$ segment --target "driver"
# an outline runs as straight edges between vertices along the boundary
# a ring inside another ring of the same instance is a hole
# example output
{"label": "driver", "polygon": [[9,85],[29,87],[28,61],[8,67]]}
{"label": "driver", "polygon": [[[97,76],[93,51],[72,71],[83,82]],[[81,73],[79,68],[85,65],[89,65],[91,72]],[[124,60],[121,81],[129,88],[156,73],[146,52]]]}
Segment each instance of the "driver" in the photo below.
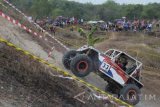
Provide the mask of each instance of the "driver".
{"label": "driver", "polygon": [[125,57],[121,56],[114,62],[117,64],[117,65],[125,71],[126,71],[126,66],[128,63],[127,59]]}

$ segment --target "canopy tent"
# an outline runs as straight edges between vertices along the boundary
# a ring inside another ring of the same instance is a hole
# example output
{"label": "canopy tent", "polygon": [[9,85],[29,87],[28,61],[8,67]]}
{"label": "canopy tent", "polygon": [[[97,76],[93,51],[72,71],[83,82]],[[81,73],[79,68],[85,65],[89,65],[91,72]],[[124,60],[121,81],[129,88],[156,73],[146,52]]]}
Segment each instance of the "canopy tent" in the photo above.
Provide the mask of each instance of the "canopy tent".
{"label": "canopy tent", "polygon": [[91,24],[97,24],[97,21],[89,21],[86,23]]}
{"label": "canopy tent", "polygon": [[86,23],[91,24],[95,24],[100,23],[104,23],[104,21],[102,20],[98,21],[89,21]]}

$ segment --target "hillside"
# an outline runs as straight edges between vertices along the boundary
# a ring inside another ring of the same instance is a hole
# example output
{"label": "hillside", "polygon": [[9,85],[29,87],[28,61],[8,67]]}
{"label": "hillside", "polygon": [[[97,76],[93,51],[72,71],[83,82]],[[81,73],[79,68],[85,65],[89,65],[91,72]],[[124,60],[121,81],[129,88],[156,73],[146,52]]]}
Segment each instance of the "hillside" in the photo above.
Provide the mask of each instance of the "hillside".
{"label": "hillside", "polygon": [[84,91],[86,91],[86,96],[90,95],[89,90],[87,94],[86,88],[80,86],[74,81],[69,80],[57,77],[53,77],[50,73],[52,73],[56,75],[59,75],[54,70],[37,61],[32,59],[31,57],[27,56],[20,52],[19,52],[12,48],[7,46],[3,43],[0,43],[0,96],[0,106],[3,107],[87,107],[91,106],[95,107],[99,106],[103,107],[104,103],[100,101],[95,101],[89,100],[84,104],[73,98],[76,96],[76,95]]}
{"label": "hillside", "polygon": [[[0,43],[0,94],[0,106],[5,107],[19,107],[23,106],[36,107],[88,107],[92,106],[95,107],[102,107],[107,103],[96,100],[87,101],[87,103],[83,104],[73,98],[76,95],[85,91],[89,96],[90,94],[87,88],[81,84],[77,84],[77,82],[64,79],[56,77],[52,77],[48,72],[49,71],[58,73],[56,71],[48,67],[13,49],[9,47],[4,44]],[[107,32],[106,35],[102,35],[106,38],[101,42],[96,44],[96,48],[102,51],[104,51],[110,48],[114,48],[125,51],[135,57],[139,60],[144,64],[143,69],[142,77],[142,81],[145,85],[142,91],[142,98],[140,102],[136,107],[159,107],[160,101],[159,103],[160,92],[158,91],[160,87],[160,77],[159,73],[160,55],[160,46],[159,42],[160,38],[156,37],[153,35],[149,36],[145,34],[141,33],[127,32]],[[0,15],[0,37],[16,45],[16,46],[28,51],[33,54],[45,60],[48,58],[48,54],[54,46],[54,48],[48,62],[60,68],[64,69],[61,61],[63,54],[66,50],[52,38],[45,36],[50,42],[47,42],[42,38],[37,37],[21,29],[10,22],[5,20]],[[56,33],[55,37],[62,38],[61,40],[69,41],[76,45],[84,45],[84,41],[81,43],[80,41],[85,39],[79,36],[78,31],[70,32],[69,30],[59,29]],[[94,73],[91,73],[90,75],[82,79],[91,84],[105,91],[106,82]],[[156,95],[156,99],[149,99],[150,94],[152,96]],[[31,24],[30,26],[34,28]],[[96,36],[101,36],[100,34]],[[64,41],[61,42],[65,43]]]}
{"label": "hillside", "polygon": [[[83,92],[88,92],[89,89],[84,86],[81,84],[77,84],[77,82],[70,80],[69,81],[64,79],[54,77],[48,74],[48,71],[52,71],[47,67],[32,59],[27,57],[21,53],[16,52],[15,50],[4,45],[1,45],[1,52],[0,63],[0,68],[2,68],[0,80],[0,82],[2,85],[1,92],[5,94],[0,95],[0,100],[2,107],[12,107],[20,105],[20,107],[23,106],[35,107],[37,104],[37,107],[46,107],[55,106],[56,101],[57,103],[57,107],[62,107],[60,106],[67,107],[86,107],[91,106],[90,104],[95,105],[95,107],[98,105],[104,106],[107,102],[105,101],[104,103],[99,100],[96,104],[94,100],[93,100],[88,104],[83,104],[83,103],[72,98],[70,97],[73,97]],[[61,61],[64,50],[64,48],[58,44],[52,39],[48,39],[56,44],[51,44],[43,39],[35,36],[21,29],[10,22],[0,17],[1,22],[0,25],[0,38],[2,38],[10,42],[15,44],[16,46],[21,48],[45,60],[48,58],[48,53],[54,45],[55,49],[53,51],[51,56],[48,61],[49,63],[53,64],[58,67],[63,68]],[[87,81],[93,84],[95,80],[93,79],[91,74],[88,79],[83,78]],[[59,95],[55,96],[54,94],[54,90],[57,91],[63,91],[64,93],[56,93]],[[43,95],[44,90],[48,93],[44,95],[44,99],[41,99],[41,94]],[[34,103],[33,99],[37,99],[33,105],[28,102],[33,100]],[[18,91],[10,92],[11,88],[16,88],[13,90],[21,90],[23,91]],[[89,93],[85,95],[87,100],[90,95],[92,95],[92,93]],[[97,84],[102,87],[100,88],[104,87],[102,82],[102,84]],[[100,80],[100,78],[95,76],[98,80],[103,81],[104,80]],[[51,89],[57,87],[59,87],[57,89],[53,89],[53,93]],[[49,101],[47,102],[49,103],[44,103],[45,100]],[[13,87],[16,83],[18,86]],[[36,91],[40,88],[40,92]],[[20,69],[18,72],[16,68]],[[12,78],[9,81],[8,78]],[[67,83],[68,87],[67,89],[66,85]],[[64,100],[62,95],[66,95],[64,96]],[[69,101],[69,104],[65,103]],[[8,72],[4,72],[6,71],[6,68]],[[29,97],[24,97],[27,95]],[[74,104],[77,102],[79,104]],[[64,83],[62,82],[60,81],[64,81]],[[10,84],[14,84],[13,86]],[[64,90],[68,91],[64,92]],[[50,100],[50,96],[52,96],[51,98]],[[31,97],[31,99],[27,99]],[[40,103],[39,105],[39,101],[40,99]],[[2,66],[5,65],[6,63],[6,66]],[[48,85],[49,87],[45,86]],[[63,94],[66,93],[67,95]],[[70,95],[67,97],[65,96]],[[60,98],[57,97],[60,96]],[[72,101],[69,100],[72,99]],[[12,60],[13,57],[13,62]],[[13,66],[8,66],[11,65]],[[21,69],[19,68],[22,67]],[[6,78],[8,79],[3,79]]]}
{"label": "hillside", "polygon": [[[46,69],[43,64],[39,69],[39,65],[37,61],[29,61],[33,59],[31,59],[27,57],[29,59],[23,59],[24,57],[23,55],[19,54],[17,55],[19,56],[23,56],[22,58],[16,57],[18,59],[15,59],[13,55],[13,57],[5,56],[17,60],[12,62],[26,61],[22,63],[27,64],[27,65],[25,72],[27,71],[31,73],[27,73],[22,74],[19,72],[14,71],[15,75],[14,76],[10,71],[7,73],[2,70],[1,77],[2,89],[3,89],[3,87],[7,87],[5,91],[3,90],[0,90],[4,92],[1,93],[11,94],[10,93],[11,87],[9,87],[11,84],[11,80],[16,83],[21,84],[14,88],[17,90],[23,90],[22,94],[28,94],[28,89],[32,92],[34,88],[36,89],[40,87],[43,88],[40,84],[40,86],[36,87],[35,83],[35,78],[39,78],[37,80],[41,80],[48,79],[48,75],[47,72],[43,72],[44,67]],[[44,42],[40,39],[36,38],[24,31],[15,26],[9,22],[3,19],[0,20],[2,20],[0,24],[2,29],[0,30],[1,34],[1,38],[3,38],[13,43],[19,47],[23,48],[36,55],[37,55],[43,59],[47,59],[47,49],[51,48],[51,46]],[[158,55],[159,51],[158,53],[159,38],[157,38],[141,35],[141,37],[138,33],[137,35],[132,34],[120,33],[108,33],[107,35],[109,39],[97,44],[96,46],[99,50],[104,51],[107,49],[112,48],[116,48],[121,50],[128,51],[125,49],[140,49],[141,46],[146,51],[148,51],[148,49],[154,49],[154,55],[156,51],[157,55]],[[144,68],[142,75],[143,79],[142,80],[145,86],[143,90],[143,95],[160,95],[159,91],[155,90],[160,87],[159,80],[158,81],[159,75],[158,70],[154,71],[156,70],[148,69]],[[94,85],[103,90],[104,90],[106,84],[104,80],[99,78],[99,77],[92,73],[86,78],[83,79],[86,81]],[[52,56],[49,61],[50,62],[62,68],[61,59],[62,55],[61,51],[57,51],[55,49]],[[154,104],[154,107],[158,107],[159,102],[158,101],[150,100],[144,100],[144,99],[135,107],[149,107]],[[9,47],[5,46],[6,47],[1,48],[1,52],[6,53],[11,52],[11,54],[5,54],[8,55],[12,55],[17,54],[17,52]],[[23,104],[26,100],[27,99],[23,98],[24,100],[17,100],[13,99],[14,97],[19,98],[20,93],[14,94],[12,92],[12,100],[17,104]],[[150,63],[147,59],[143,58],[140,59],[145,65],[150,65]],[[29,87],[34,87],[32,88],[26,89],[22,86],[25,84],[29,84],[28,88]],[[31,72],[32,68],[35,71],[42,72],[41,76],[35,72]],[[29,66],[31,65],[27,63],[29,62],[34,62],[34,64],[31,64],[32,65],[37,65],[37,67]],[[13,76],[13,80],[3,79],[11,76],[12,77]],[[1,63],[6,59],[2,58],[4,54],[2,54],[0,59],[2,60]],[[46,81],[52,81],[54,78],[50,77],[51,78],[53,79],[49,80],[45,80],[45,84],[49,82]],[[4,106],[6,104],[12,105],[14,107],[11,103],[3,102]],[[154,43],[157,47],[153,48],[151,43]],[[133,52],[131,52],[127,51],[134,56],[136,54]],[[55,78],[57,79],[56,81],[63,81],[59,78]],[[0,64],[2,69],[3,69],[3,65],[7,65],[3,63],[4,64]],[[20,77],[26,78],[27,81],[22,81],[24,80]],[[7,68],[15,70],[16,66],[14,69],[9,67],[5,67]],[[39,93],[35,93],[35,95],[39,96]],[[0,97],[0,98],[4,98],[4,94]],[[137,37],[139,37],[139,41],[137,41]],[[9,63],[10,60],[5,63]],[[7,98],[10,98],[8,94]],[[61,83],[66,82],[66,80]],[[11,61],[11,65],[13,66],[12,63]],[[53,93],[50,90],[49,92]],[[144,39],[145,37],[145,41],[144,43]],[[151,40],[153,41],[155,42],[151,42]],[[40,81],[36,81],[36,83],[38,82]],[[49,89],[45,89],[43,90],[47,90]],[[4,99],[0,100],[4,101]],[[45,103],[41,103],[42,105]],[[47,69],[49,69],[48,66]],[[72,81],[71,84],[73,84]],[[1,47],[3,46],[2,44]],[[149,80],[150,82],[147,81]],[[53,103],[54,105],[54,100]],[[47,78],[46,77],[47,74]]]}

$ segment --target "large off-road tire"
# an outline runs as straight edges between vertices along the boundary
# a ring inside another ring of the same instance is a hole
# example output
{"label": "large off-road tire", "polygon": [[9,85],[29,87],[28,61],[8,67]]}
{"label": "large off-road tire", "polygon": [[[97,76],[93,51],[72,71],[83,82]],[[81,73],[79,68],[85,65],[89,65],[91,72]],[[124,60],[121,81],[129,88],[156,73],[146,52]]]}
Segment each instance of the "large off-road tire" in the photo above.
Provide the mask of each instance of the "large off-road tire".
{"label": "large off-road tire", "polygon": [[78,77],[85,77],[86,76],[92,71],[93,67],[92,60],[90,59],[91,58],[84,54],[80,54],[76,56],[72,59],[70,66],[70,68],[73,74]]}
{"label": "large off-road tire", "polygon": [[120,87],[112,83],[108,83],[105,88],[105,91],[113,94],[118,94]]}
{"label": "large off-road tire", "polygon": [[120,99],[128,103],[128,104],[135,105],[138,103],[139,103],[140,99],[140,93],[141,93],[139,88],[134,84],[129,84],[125,86],[120,90],[119,96],[119,100]]}
{"label": "large off-road tire", "polygon": [[105,88],[106,93],[107,92],[114,93],[114,91],[115,87],[113,85],[109,84],[107,84]]}
{"label": "large off-road tire", "polygon": [[71,60],[75,57],[77,53],[76,50],[72,50],[68,51],[63,55],[62,62],[64,66],[66,69],[70,69],[70,64]]}

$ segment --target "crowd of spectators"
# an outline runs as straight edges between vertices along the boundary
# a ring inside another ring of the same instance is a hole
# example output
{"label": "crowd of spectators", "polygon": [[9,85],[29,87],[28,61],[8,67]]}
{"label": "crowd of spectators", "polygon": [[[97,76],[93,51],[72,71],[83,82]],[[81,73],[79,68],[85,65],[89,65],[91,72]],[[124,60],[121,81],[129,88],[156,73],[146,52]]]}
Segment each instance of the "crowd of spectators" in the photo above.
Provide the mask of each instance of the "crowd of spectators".
{"label": "crowd of spectators", "polygon": [[78,19],[74,17],[68,17],[58,16],[58,17],[54,19],[50,18],[47,17],[47,18],[40,20],[36,20],[36,24],[37,23],[42,26],[44,27],[48,25],[57,26],[61,27],[62,28],[68,25],[72,25],[83,24],[83,19]]}
{"label": "crowd of spectators", "polygon": [[35,20],[36,24],[37,23],[42,27],[47,30],[49,30],[55,34],[56,27],[64,28],[65,27],[71,26],[75,25],[73,26],[78,25],[83,25],[84,22],[83,19],[78,19],[74,17],[68,17],[58,16],[57,18],[53,19],[48,17],[40,20]]}
{"label": "crowd of spectators", "polygon": [[110,22],[109,20],[109,22],[100,24],[100,30],[105,31],[103,30],[110,31],[131,31],[135,32],[140,31],[138,32],[145,31],[151,32],[153,29],[153,27],[159,28],[160,26],[160,21],[156,20],[147,20],[143,19],[141,20],[137,19],[133,20],[116,19],[114,22]]}
{"label": "crowd of spectators", "polygon": [[78,25],[79,25],[83,28],[89,30],[91,30],[92,26],[96,26],[99,31],[110,31],[114,32],[121,31],[126,31],[139,32],[146,31],[151,32],[153,29],[153,27],[160,28],[160,20],[151,20],[139,19],[129,20],[125,18],[119,19],[115,19],[114,21],[110,21],[106,22],[103,21],[99,22],[98,20],[96,24],[96,21],[92,21],[95,23],[88,23],[83,21],[85,20],[81,19],[78,19],[74,17],[68,17],[58,16],[57,18],[53,19],[47,17],[47,18],[40,20],[36,20],[36,24],[37,23],[45,29],[49,29],[50,31],[55,33],[55,27],[57,26],[63,28],[67,26]]}

